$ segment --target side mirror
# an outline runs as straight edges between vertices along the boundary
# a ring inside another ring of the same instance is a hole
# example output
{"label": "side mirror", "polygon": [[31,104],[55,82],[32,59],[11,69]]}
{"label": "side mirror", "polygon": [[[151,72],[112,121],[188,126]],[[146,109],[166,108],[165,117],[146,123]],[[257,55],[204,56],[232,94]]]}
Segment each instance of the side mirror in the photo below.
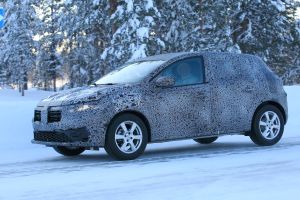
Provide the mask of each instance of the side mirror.
{"label": "side mirror", "polygon": [[175,81],[174,78],[170,77],[169,77],[163,76],[165,77],[161,77],[156,80],[155,83],[157,87],[165,87],[163,88],[167,87],[171,87],[175,85]]}

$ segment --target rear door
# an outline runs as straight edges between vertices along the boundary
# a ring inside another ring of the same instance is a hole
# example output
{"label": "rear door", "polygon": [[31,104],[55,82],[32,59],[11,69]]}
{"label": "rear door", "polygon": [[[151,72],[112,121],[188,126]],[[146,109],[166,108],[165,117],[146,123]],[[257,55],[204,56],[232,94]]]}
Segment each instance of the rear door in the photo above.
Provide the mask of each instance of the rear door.
{"label": "rear door", "polygon": [[255,87],[253,73],[250,72],[248,67],[249,67],[246,60],[236,55],[231,54],[231,55],[225,54],[227,55],[219,55],[211,59],[210,63],[211,62],[214,69],[214,85],[215,85],[213,93],[215,99],[213,102],[213,119],[214,117],[216,131],[220,133],[236,133],[244,131],[248,128],[249,120],[251,121],[251,117],[248,116],[251,111],[255,96],[254,97]]}

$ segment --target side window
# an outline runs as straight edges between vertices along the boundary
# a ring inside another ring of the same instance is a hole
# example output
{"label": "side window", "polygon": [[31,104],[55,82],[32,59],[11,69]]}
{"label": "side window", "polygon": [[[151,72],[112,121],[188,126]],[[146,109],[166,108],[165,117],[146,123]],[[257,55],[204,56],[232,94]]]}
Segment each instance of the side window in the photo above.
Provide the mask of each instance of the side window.
{"label": "side window", "polygon": [[189,85],[203,83],[204,81],[205,73],[204,69],[203,58],[201,57],[192,57],[194,58],[190,58],[178,61],[170,65],[161,72],[158,77],[160,77],[165,76],[174,78],[175,82],[175,86]]}
{"label": "side window", "polygon": [[241,71],[240,68],[241,62],[235,57],[237,56],[229,55],[223,55],[221,54],[219,55],[211,58],[212,65],[215,67],[214,74],[215,78],[220,82],[231,85],[231,84],[235,84],[237,80],[242,80],[240,79],[241,75]]}

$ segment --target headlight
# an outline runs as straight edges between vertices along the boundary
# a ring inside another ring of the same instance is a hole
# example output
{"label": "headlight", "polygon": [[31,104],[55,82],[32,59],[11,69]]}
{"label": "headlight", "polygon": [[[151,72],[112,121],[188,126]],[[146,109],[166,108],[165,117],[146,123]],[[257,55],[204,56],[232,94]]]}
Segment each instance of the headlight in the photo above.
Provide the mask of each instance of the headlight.
{"label": "headlight", "polygon": [[83,104],[81,105],[74,105],[70,107],[69,112],[73,113],[76,112],[81,112],[93,109],[97,106],[95,105],[87,104]]}
{"label": "headlight", "polygon": [[79,106],[77,109],[78,112],[80,112],[88,110],[94,108],[94,106],[84,104],[84,105]]}
{"label": "headlight", "polygon": [[50,106],[48,109],[48,111],[61,111],[62,109],[62,107],[58,106]]}

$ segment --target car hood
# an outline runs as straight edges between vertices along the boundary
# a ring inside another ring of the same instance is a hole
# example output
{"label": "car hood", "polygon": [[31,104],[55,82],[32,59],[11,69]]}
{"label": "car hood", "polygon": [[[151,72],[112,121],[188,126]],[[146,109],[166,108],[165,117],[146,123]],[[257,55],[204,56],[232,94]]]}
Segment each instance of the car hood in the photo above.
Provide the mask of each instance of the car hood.
{"label": "car hood", "polygon": [[101,85],[97,86],[92,86],[77,88],[71,89],[64,91],[56,93],[42,100],[38,105],[39,106],[57,106],[68,105],[85,102],[94,101],[98,100],[102,97],[107,95],[124,86],[110,85]]}

